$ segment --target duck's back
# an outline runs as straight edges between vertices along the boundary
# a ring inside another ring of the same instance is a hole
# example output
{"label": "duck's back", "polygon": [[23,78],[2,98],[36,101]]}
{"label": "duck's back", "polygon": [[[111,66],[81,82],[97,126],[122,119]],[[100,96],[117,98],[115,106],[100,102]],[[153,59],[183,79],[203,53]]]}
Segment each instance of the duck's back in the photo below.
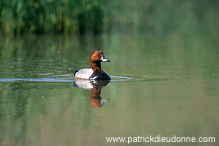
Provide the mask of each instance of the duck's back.
{"label": "duck's back", "polygon": [[83,68],[85,69],[81,69],[75,73],[75,78],[78,79],[89,79],[89,77],[93,74],[93,70],[90,68]]}

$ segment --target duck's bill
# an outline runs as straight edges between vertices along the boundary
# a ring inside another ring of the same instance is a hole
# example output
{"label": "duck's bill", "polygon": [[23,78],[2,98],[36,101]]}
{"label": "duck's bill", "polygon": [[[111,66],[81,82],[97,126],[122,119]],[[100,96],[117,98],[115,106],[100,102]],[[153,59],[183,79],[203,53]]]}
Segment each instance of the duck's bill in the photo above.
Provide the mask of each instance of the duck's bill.
{"label": "duck's bill", "polygon": [[110,62],[110,60],[106,59],[103,55],[101,59],[101,60],[105,62]]}

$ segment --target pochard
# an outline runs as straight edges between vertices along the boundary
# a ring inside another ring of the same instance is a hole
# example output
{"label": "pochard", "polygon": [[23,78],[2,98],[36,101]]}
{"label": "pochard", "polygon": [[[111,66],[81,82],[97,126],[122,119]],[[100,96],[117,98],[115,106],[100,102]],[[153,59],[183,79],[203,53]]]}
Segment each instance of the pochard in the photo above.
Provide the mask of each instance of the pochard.
{"label": "pochard", "polygon": [[86,68],[78,70],[74,70],[75,72],[75,79],[80,79],[97,80],[111,80],[110,76],[105,73],[101,68],[101,64],[102,60],[104,62],[110,62],[110,60],[106,59],[104,56],[103,52],[99,50],[93,52],[90,58],[90,64],[91,68]]}

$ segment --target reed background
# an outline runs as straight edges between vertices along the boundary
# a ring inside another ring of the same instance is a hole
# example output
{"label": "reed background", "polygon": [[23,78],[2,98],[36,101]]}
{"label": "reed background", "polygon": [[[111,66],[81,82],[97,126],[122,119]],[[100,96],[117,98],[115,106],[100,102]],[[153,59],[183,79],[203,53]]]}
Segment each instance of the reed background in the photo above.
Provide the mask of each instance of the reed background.
{"label": "reed background", "polygon": [[53,0],[0,0],[0,34],[6,35],[29,34],[83,34],[90,33],[95,34],[108,33],[113,30],[127,32],[133,31],[136,32],[159,33],[164,34],[168,32],[181,31],[179,32],[204,31],[210,31],[214,34],[217,34],[219,23],[218,19],[219,9],[219,1],[215,0],[208,1],[204,0],[169,0],[165,1],[159,0],[137,0],[133,1],[129,0],[113,0],[109,1],[105,0],[63,0],[59,1]]}

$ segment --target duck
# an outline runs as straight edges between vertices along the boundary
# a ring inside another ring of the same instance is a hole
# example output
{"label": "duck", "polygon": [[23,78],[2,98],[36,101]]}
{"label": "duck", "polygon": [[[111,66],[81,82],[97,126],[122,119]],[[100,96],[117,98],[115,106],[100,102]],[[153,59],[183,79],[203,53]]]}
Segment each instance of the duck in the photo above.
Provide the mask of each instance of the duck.
{"label": "duck", "polygon": [[101,50],[98,50],[94,51],[91,55],[90,60],[90,64],[91,68],[86,68],[78,70],[76,69],[75,71],[75,69],[73,70],[74,72],[75,79],[83,79],[92,81],[99,80],[111,80],[111,77],[101,69],[101,64],[102,60],[104,62],[110,62],[110,60],[105,58],[105,57],[102,51]]}

